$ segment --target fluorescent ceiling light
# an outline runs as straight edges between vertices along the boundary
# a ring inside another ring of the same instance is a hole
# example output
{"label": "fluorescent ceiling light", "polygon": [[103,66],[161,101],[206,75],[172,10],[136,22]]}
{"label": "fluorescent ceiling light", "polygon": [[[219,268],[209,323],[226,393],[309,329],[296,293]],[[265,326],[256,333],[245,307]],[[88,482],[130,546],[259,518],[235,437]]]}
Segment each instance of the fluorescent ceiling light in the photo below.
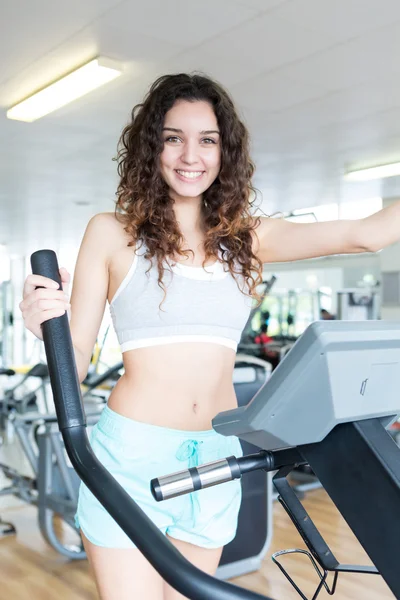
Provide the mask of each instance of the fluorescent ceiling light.
{"label": "fluorescent ceiling light", "polygon": [[395,163],[379,166],[347,172],[344,176],[344,179],[348,181],[364,181],[383,178],[395,176],[400,175],[400,162]]}
{"label": "fluorescent ceiling light", "polygon": [[58,80],[14,106],[7,111],[7,117],[10,119],[31,122],[48,114],[86,94],[121,75],[121,67],[111,60],[103,57],[98,57]]}

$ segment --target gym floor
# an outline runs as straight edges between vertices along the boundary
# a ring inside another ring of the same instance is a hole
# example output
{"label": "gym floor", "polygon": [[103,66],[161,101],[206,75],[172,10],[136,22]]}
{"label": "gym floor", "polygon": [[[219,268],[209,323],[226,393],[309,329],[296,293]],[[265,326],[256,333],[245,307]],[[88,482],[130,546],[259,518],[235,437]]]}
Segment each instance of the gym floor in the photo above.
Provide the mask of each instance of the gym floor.
{"label": "gym floor", "polygon": [[[17,535],[0,539],[0,600],[79,600],[96,600],[97,596],[86,561],[69,561],[50,549],[41,537],[37,525],[35,508],[9,498],[1,498],[0,513],[3,519],[12,521],[17,528]],[[231,580],[238,585],[268,595],[277,600],[299,600],[298,595],[270,559],[271,553],[277,550],[304,546],[282,507],[276,502],[274,508],[274,537],[260,571]],[[368,558],[324,491],[320,489],[308,492],[304,504],[339,561],[354,564],[369,564]],[[393,600],[393,595],[378,575],[339,575],[337,591],[334,598],[338,600]],[[284,560],[290,573],[306,595],[310,598],[317,587],[317,577],[307,558],[302,556],[288,557]],[[320,595],[321,600],[330,596],[323,590]]]}

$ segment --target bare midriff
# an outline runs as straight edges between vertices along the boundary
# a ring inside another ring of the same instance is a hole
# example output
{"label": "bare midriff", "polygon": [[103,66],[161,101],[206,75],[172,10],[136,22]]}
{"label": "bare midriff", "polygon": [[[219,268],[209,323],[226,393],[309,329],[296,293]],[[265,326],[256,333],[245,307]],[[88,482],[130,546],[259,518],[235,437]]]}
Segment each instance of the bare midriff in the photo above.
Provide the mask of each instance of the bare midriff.
{"label": "bare midriff", "polygon": [[109,407],[123,416],[139,421],[173,429],[199,431],[212,429],[212,418],[219,413],[236,407],[237,403],[232,381],[232,376],[235,360],[234,350],[219,344],[199,342],[182,342],[173,344],[162,345],[136,349],[125,352],[123,356],[125,372],[114,388],[108,401]]}

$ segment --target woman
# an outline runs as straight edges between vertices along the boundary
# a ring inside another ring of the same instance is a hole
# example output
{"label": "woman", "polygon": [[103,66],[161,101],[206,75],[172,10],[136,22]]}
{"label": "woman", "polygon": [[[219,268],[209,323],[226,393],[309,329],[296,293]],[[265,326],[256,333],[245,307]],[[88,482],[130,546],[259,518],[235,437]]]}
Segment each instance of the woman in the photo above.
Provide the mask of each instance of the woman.
{"label": "woman", "polygon": [[[391,215],[384,212],[362,221],[343,221],[308,225],[250,216],[253,166],[249,156],[249,137],[226,90],[205,76],[181,74],[163,76],[152,85],[143,103],[135,107],[120,140],[118,189],[116,213],[99,214],[91,219],[84,235],[76,266],[71,301],[51,280],[38,276],[27,276],[21,306],[26,327],[41,339],[41,323],[71,309],[70,324],[79,378],[84,380],[107,300],[123,354],[125,373],[116,385],[91,439],[94,452],[175,546],[198,567],[214,575],[224,546],[235,536],[240,500],[240,483],[236,481],[157,504],[148,489],[151,478],[230,455],[242,455],[238,439],[223,437],[212,430],[212,419],[217,413],[237,406],[232,381],[236,346],[248,317],[264,262],[288,261],[330,254],[361,252],[382,247],[378,234],[384,222],[390,228]],[[77,518],[101,600],[176,600],[183,597],[164,582],[88,490],[81,486]],[[64,288],[69,282],[69,274],[62,268],[60,272]],[[390,244],[398,232],[385,235]]]}

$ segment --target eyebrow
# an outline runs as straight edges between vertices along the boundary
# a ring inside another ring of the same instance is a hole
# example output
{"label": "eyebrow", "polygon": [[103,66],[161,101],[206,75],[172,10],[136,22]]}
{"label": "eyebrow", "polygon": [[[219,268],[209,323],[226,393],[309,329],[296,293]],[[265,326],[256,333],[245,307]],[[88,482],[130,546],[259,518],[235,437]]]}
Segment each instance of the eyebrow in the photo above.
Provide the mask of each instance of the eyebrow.
{"label": "eyebrow", "polygon": [[[220,132],[217,130],[206,130],[198,132],[202,135],[216,134],[220,135]],[[170,127],[165,127],[164,126],[163,131],[172,131],[176,133],[182,133],[184,132],[180,129],[178,129]]]}

